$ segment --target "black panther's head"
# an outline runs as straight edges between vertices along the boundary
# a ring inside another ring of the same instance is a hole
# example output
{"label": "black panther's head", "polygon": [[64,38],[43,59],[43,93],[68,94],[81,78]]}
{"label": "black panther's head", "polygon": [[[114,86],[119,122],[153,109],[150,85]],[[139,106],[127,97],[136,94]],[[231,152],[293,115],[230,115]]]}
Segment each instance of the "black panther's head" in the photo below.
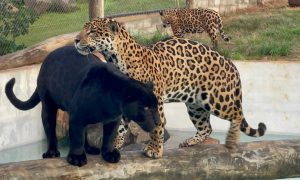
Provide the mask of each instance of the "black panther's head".
{"label": "black panther's head", "polygon": [[124,96],[125,96],[122,108],[122,112],[125,117],[136,122],[142,129],[148,132],[151,132],[160,122],[158,110],[158,103],[156,97],[153,92],[153,84],[151,83],[147,83],[146,85],[139,82],[138,81],[138,85],[131,86],[125,89],[124,92],[125,90]]}

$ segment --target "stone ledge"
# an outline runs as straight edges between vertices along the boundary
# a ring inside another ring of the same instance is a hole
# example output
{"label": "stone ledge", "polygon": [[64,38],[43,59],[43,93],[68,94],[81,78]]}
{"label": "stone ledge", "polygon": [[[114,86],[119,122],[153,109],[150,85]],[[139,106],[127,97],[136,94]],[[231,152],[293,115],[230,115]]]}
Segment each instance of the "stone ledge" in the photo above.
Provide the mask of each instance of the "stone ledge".
{"label": "stone ledge", "polygon": [[188,148],[172,149],[166,150],[162,159],[150,159],[144,156],[140,150],[132,151],[122,151],[122,157],[120,162],[115,164],[110,164],[105,162],[98,156],[88,156],[88,164],[80,168],[68,164],[64,158],[37,160],[5,164],[0,165],[0,179],[90,179],[172,179],[170,178],[182,179],[269,179],[293,177],[300,177],[300,140],[265,141],[246,143],[241,143],[237,151],[231,154],[223,145],[200,145]]}

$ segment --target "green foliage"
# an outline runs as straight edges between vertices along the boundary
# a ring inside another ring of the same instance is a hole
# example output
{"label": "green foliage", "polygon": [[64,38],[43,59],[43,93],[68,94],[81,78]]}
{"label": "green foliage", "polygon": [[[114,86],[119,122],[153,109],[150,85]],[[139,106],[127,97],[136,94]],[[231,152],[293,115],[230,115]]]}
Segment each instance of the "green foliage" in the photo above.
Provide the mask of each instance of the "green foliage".
{"label": "green foliage", "polygon": [[[230,43],[226,43],[218,36],[219,44],[218,51],[223,55],[232,59],[237,60],[257,59],[261,59],[267,56],[273,59],[280,57],[285,57],[291,55],[300,48],[300,11],[298,10],[280,9],[282,10],[273,10],[266,12],[261,12],[249,13],[245,15],[240,15],[224,22],[224,32],[233,38]],[[152,44],[157,41],[166,37],[165,35],[156,34],[152,37],[147,38],[139,35],[133,37],[140,43],[146,45]],[[195,40],[204,44],[211,45],[211,41],[207,33],[201,33],[203,34],[187,35],[187,38]]]}
{"label": "green foliage", "polygon": [[17,45],[14,41],[8,40],[7,40],[4,38],[0,36],[0,55],[4,55],[8,53],[17,51],[18,50],[24,49],[26,47],[23,45]]}
{"label": "green foliage", "polygon": [[32,11],[28,9],[24,6],[24,2],[19,0],[1,0],[0,5],[0,55],[3,55],[8,53],[13,52],[16,50],[24,48],[24,45],[17,45],[15,42],[15,38],[24,34],[28,33],[29,25],[33,23],[37,18],[36,14]]}
{"label": "green foliage", "polygon": [[156,32],[158,33],[156,33],[151,36],[146,37],[143,35],[137,34],[132,37],[140,44],[145,45],[150,45],[155,43],[168,37],[168,35],[167,34],[163,34]]}
{"label": "green foliage", "polygon": [[[30,46],[54,36],[79,31],[83,26],[83,24],[89,20],[88,4],[88,0],[77,0],[77,10],[67,13],[62,13],[53,11],[40,15],[39,19],[29,28],[30,33],[24,36],[20,36],[16,38],[16,43],[23,43],[27,46]],[[105,12],[105,16],[108,16],[123,13],[144,12],[142,11],[156,10],[173,7],[177,7],[177,3],[173,0],[163,0],[165,1],[157,0],[104,0]],[[179,3],[180,7],[184,6],[185,2],[184,0],[180,0]]]}
{"label": "green foliage", "polygon": [[[222,49],[219,49],[221,53],[225,54],[234,59],[260,59],[266,56],[269,56],[275,59],[282,56],[289,56],[295,51],[300,48],[300,11],[298,10],[280,9],[282,10],[274,10],[263,12],[250,13],[246,15],[241,15],[234,18],[229,21],[224,22],[224,26],[226,34],[229,34],[232,38],[231,44],[228,48],[225,43],[220,40]],[[229,49],[230,53],[227,53]]]}
{"label": "green foliage", "polygon": [[30,46],[45,40],[52,37],[68,33],[79,31],[83,27],[84,23],[89,20],[88,3],[81,3],[77,5],[78,10],[66,13],[54,12],[48,12],[44,14],[40,15],[38,20],[34,22],[35,23],[29,27],[29,33],[23,36],[16,37],[16,43],[23,43],[27,46]]}

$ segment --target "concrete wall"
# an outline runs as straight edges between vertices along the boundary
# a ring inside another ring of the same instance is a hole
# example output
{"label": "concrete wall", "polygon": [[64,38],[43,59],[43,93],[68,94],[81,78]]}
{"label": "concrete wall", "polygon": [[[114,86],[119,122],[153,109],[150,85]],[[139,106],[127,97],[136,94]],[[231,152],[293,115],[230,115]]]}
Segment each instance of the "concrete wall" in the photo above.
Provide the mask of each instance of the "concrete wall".
{"label": "concrete wall", "polygon": [[224,14],[225,14],[236,11],[236,10],[241,9],[257,6],[257,5],[261,4],[261,0],[187,0],[187,5],[188,3],[189,8],[207,8],[212,9],[218,12],[223,15]]}
{"label": "concrete wall", "polygon": [[129,32],[133,35],[140,34],[146,35],[153,34],[158,31],[161,32],[166,30],[163,27],[162,29],[162,24],[159,13],[150,13],[148,14],[144,14],[128,16],[121,17],[115,18],[118,22],[124,23],[124,25]]}
{"label": "concrete wall", "polygon": [[[250,125],[256,128],[259,122],[264,122],[268,128],[268,133],[275,132],[284,134],[291,133],[300,133],[300,80],[299,76],[300,68],[300,62],[282,62],[278,61],[272,62],[250,61],[252,62],[236,61],[234,62],[239,70],[242,79],[243,95],[243,107],[245,116]],[[0,112],[1,116],[0,123],[0,150],[11,147],[38,141],[44,138],[44,134],[41,121],[40,112],[41,108],[40,105],[29,111],[20,111],[10,104],[4,92],[5,83],[12,77],[16,77],[16,84],[14,89],[17,96],[25,101],[33,92],[36,86],[36,78],[41,65],[35,65],[6,71],[0,71]],[[170,129],[195,130],[189,119],[184,104],[179,103],[165,104],[165,110],[167,118],[167,123],[166,127]],[[211,119],[213,130],[228,131],[229,122],[212,116]]]}
{"label": "concrete wall", "polygon": [[11,147],[27,144],[38,141],[44,138],[44,131],[42,125],[40,112],[41,108],[40,104],[33,109],[26,111],[22,111],[15,108],[8,100],[5,94],[4,88],[7,81],[13,77],[17,78],[16,79],[16,83],[14,89],[16,96],[23,100],[27,100],[32,94],[36,86],[36,80],[40,65],[36,65],[32,66],[28,66],[21,68],[14,69],[5,71],[0,71],[0,136],[0,150]]}
{"label": "concrete wall", "polygon": [[269,8],[275,8],[286,7],[288,4],[288,0],[186,0],[188,8],[206,8],[213,9],[218,12],[222,15],[237,11],[238,10],[259,6],[263,6]]}
{"label": "concrete wall", "polygon": [[[283,62],[279,61],[269,62],[253,61],[249,62],[241,61],[235,61],[234,63],[239,70],[242,82],[243,98],[243,108],[246,119],[252,127],[257,128],[258,122],[263,122],[267,125],[268,133],[272,132],[285,134],[290,133],[300,133],[300,80],[299,76],[300,68],[300,61],[292,62]],[[187,113],[183,113],[184,105],[179,103],[177,104],[169,104],[166,106],[167,120],[167,128],[195,129],[189,119]],[[214,130],[227,130],[229,126],[229,122],[213,116],[211,118],[211,123]]]}

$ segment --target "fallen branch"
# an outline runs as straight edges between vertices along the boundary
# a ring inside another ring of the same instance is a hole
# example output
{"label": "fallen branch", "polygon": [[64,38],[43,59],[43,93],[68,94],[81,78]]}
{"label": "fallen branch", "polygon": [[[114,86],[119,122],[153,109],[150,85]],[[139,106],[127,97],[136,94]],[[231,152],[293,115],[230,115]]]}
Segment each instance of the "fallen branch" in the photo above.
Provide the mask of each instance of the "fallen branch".
{"label": "fallen branch", "polygon": [[300,177],[300,139],[296,140],[269,141],[245,143],[241,143],[237,151],[233,153],[229,153],[227,149],[222,145],[205,145],[186,148],[165,150],[164,157],[160,159],[150,159],[144,156],[141,151],[122,151],[122,157],[120,162],[116,164],[110,164],[105,162],[98,156],[88,156],[88,164],[80,168],[68,164],[64,158],[37,160],[6,164],[0,165],[0,179],[41,179],[45,178],[66,179],[123,179],[127,178],[134,179],[224,179],[249,179],[253,178],[258,179],[270,179],[292,177]]}

